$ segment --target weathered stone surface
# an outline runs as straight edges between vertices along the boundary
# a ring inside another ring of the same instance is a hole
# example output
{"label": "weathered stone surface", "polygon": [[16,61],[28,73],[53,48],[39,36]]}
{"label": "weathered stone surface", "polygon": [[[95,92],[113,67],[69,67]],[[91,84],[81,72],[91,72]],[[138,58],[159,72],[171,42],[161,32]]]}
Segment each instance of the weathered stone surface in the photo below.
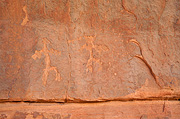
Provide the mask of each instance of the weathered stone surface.
{"label": "weathered stone surface", "polygon": [[117,100],[135,98],[145,99],[148,98],[180,98],[180,19],[180,4],[179,0],[85,0],[8,0],[0,0],[0,81],[0,100],[22,100],[31,101],[35,100],[58,101],[86,101]]}
{"label": "weathered stone surface", "polygon": [[180,103],[177,101],[139,101],[133,101],[131,102],[115,102],[97,103],[93,103],[77,104],[73,103],[69,104],[59,104],[35,103],[31,104],[27,103],[1,103],[0,106],[0,119],[179,119],[180,117],[179,112],[180,114]]}

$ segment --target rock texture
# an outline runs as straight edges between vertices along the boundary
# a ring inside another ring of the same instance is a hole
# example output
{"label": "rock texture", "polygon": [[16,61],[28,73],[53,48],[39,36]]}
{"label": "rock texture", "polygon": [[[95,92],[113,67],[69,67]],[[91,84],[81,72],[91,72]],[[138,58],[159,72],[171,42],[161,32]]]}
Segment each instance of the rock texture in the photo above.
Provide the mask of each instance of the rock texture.
{"label": "rock texture", "polygon": [[179,119],[180,117],[179,112],[180,114],[180,103],[177,101],[153,101],[155,102],[149,101],[136,101],[134,102],[110,102],[102,103],[80,104],[73,104],[75,103],[67,104],[51,104],[35,103],[31,104],[27,103],[21,103],[17,104],[13,103],[0,104],[0,119]]}
{"label": "rock texture", "polygon": [[180,99],[180,0],[87,0],[1,0],[0,3],[0,101],[55,101],[62,102],[69,101],[73,102],[90,101],[121,100],[140,99]]}
{"label": "rock texture", "polygon": [[180,0],[0,0],[0,119],[179,119],[180,117],[180,101]]}

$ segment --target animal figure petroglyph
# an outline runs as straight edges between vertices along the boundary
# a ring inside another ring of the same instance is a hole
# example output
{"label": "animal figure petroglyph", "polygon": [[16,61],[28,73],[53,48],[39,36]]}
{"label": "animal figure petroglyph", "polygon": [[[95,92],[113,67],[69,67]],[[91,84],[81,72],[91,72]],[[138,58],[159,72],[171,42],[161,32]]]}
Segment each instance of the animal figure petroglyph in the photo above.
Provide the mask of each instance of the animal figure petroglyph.
{"label": "animal figure petroglyph", "polygon": [[61,55],[61,52],[56,50],[52,49],[49,50],[47,46],[47,44],[51,43],[50,42],[47,38],[43,38],[42,43],[43,41],[43,48],[39,51],[36,50],[34,54],[33,56],[32,54],[32,57],[35,61],[38,57],[40,59],[42,54],[46,55],[45,56],[45,62],[46,66],[43,73],[42,80],[44,85],[46,85],[48,76],[50,71],[52,70],[56,73],[56,77],[55,79],[56,81],[60,81],[61,80],[61,76],[59,72],[58,71],[57,67],[51,66],[51,62],[49,54],[50,53],[57,55]]}

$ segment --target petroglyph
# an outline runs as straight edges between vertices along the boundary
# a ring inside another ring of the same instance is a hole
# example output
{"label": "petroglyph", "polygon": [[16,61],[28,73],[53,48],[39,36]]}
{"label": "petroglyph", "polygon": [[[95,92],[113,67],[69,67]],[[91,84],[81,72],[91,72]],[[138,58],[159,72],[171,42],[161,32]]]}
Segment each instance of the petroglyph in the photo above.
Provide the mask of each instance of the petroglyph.
{"label": "petroglyph", "polygon": [[72,42],[76,41],[83,40],[85,39],[86,43],[80,48],[80,51],[84,50],[84,49],[88,51],[89,51],[89,53],[90,55],[86,65],[86,72],[93,72],[93,63],[95,63],[99,64],[100,68],[99,66],[99,70],[103,69],[102,68],[102,62],[101,60],[94,57],[93,51],[94,49],[97,53],[98,51],[98,54],[101,54],[101,52],[105,52],[109,50],[109,48],[105,45],[99,44],[101,45],[94,44],[94,40],[96,39],[96,36],[84,36],[83,38],[81,37],[77,39],[69,41],[69,43]]}
{"label": "petroglyph", "polygon": [[34,55],[32,55],[32,57],[35,61],[38,57],[40,59],[42,54],[46,55],[45,56],[45,60],[46,66],[43,73],[42,80],[44,85],[46,85],[48,76],[50,71],[52,70],[56,73],[56,77],[55,79],[56,81],[60,81],[61,80],[61,76],[59,72],[58,71],[57,67],[51,66],[51,62],[49,54],[50,53],[57,55],[61,55],[61,52],[57,51],[53,49],[48,50],[47,44],[50,44],[50,41],[48,39],[44,38],[43,39],[43,46],[42,50],[38,51],[37,52],[36,50]]}
{"label": "petroglyph", "polygon": [[135,55],[134,57],[138,58],[144,62],[148,68],[155,81],[157,85],[161,88],[161,86],[158,81],[157,78],[157,77],[153,71],[151,67],[145,59],[142,53],[142,49],[139,42],[135,39],[132,39],[128,41],[131,42],[138,46],[140,50],[140,55]]}
{"label": "petroglyph", "polygon": [[[80,48],[80,51],[84,50],[84,49],[88,51],[89,51],[89,55],[90,55],[86,65],[86,72],[93,72],[93,63],[95,63],[99,64],[99,70],[103,69],[102,68],[102,62],[101,60],[94,57],[93,51],[94,49],[97,53],[98,51],[98,54],[102,54],[100,53],[103,52],[110,50],[109,49],[106,45],[98,45],[94,44],[94,40],[96,39],[96,36],[84,36],[82,39],[81,37],[75,40],[81,40],[85,39],[86,43]],[[70,42],[76,41],[74,40]]]}
{"label": "petroglyph", "polygon": [[84,44],[81,48],[81,50],[85,49],[85,50],[89,51],[90,55],[90,56],[86,65],[87,69],[86,71],[88,72],[88,71],[92,72],[93,70],[93,63],[98,63],[100,65],[103,63],[99,60],[101,59],[98,59],[94,58],[93,53],[93,48],[96,49],[96,46],[94,44],[94,39],[96,39],[92,36],[87,36],[85,37],[86,39],[86,44]]}
{"label": "petroglyph", "polygon": [[27,11],[27,7],[25,6],[24,5],[23,10],[25,13],[25,17],[22,22],[21,24],[22,26],[26,25],[29,20],[28,17]]}

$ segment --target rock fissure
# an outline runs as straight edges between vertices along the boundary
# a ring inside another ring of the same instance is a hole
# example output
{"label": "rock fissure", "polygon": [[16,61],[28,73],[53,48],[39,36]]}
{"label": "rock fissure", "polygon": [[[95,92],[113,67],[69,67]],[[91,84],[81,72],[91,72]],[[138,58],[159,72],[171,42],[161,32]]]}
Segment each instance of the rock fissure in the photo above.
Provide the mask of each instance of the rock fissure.
{"label": "rock fissure", "polygon": [[[180,100],[180,96],[178,97],[173,97],[175,98],[169,97],[157,97],[141,98],[125,98],[111,99],[107,99],[95,100],[91,101],[80,99],[67,97],[70,99],[65,99],[64,101],[60,101],[52,99],[53,100],[39,100],[41,99],[37,100],[8,100],[2,99],[1,98],[0,103],[14,102],[21,103],[19,102],[32,103],[96,103],[111,102],[115,101],[124,102],[140,101],[178,101]],[[162,109],[164,112],[165,108],[165,103],[163,105],[163,109]]]}
{"label": "rock fissure", "polygon": [[162,112],[164,112],[166,107],[165,108],[166,104],[165,106],[165,102],[164,100],[163,108]]}
{"label": "rock fissure", "polygon": [[[13,81],[13,83],[12,83],[8,92],[8,100],[10,98],[10,94],[12,90],[13,86],[14,84],[15,86],[15,81],[16,83],[17,79],[16,77]],[[20,70],[20,67],[17,72],[17,76]]]}
{"label": "rock fissure", "polygon": [[157,78],[151,67],[147,61],[145,59],[142,52],[142,49],[139,42],[137,40],[133,39],[132,39],[128,42],[131,42],[135,44],[139,47],[140,51],[140,55],[135,55],[134,57],[138,58],[143,61],[148,68],[156,83],[161,89],[162,87],[158,82]]}
{"label": "rock fissure", "polygon": [[130,14],[132,14],[135,18],[137,22],[138,19],[136,15],[134,15],[136,14],[126,8],[124,4],[125,2],[125,0],[121,0],[122,6],[123,9]]}
{"label": "rock fissure", "polygon": [[[68,39],[66,36],[66,41],[67,45],[68,49],[67,47],[68,51],[68,56],[70,68],[69,76],[68,83],[65,96],[66,98],[65,97],[65,102],[67,102],[68,96],[68,91],[70,83],[71,77],[72,64],[71,60],[70,49],[69,39],[68,41],[69,36]],[[68,34],[68,29],[66,27],[66,31]]]}

